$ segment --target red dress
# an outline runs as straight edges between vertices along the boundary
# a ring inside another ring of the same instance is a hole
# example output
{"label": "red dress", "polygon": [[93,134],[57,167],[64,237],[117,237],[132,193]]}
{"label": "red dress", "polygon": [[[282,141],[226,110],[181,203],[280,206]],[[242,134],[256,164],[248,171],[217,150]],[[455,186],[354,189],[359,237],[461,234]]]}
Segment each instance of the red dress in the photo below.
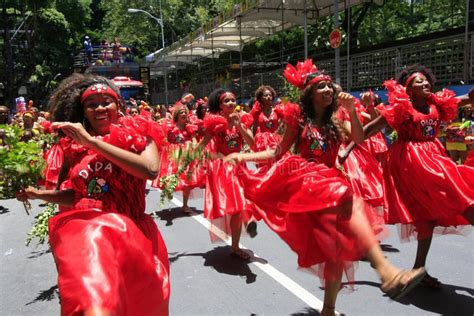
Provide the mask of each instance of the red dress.
{"label": "red dress", "polygon": [[468,166],[474,167],[474,150],[472,150],[469,152],[464,164]]}
{"label": "red dress", "polygon": [[389,92],[389,107],[378,106],[378,109],[389,125],[398,132],[398,140],[390,147],[384,167],[384,187],[385,203],[388,213],[387,223],[402,223],[401,239],[405,240],[412,236],[422,239],[430,236],[431,227],[440,226],[435,232],[449,233],[454,226],[469,224],[461,215],[469,208],[474,206],[474,167],[456,165],[446,154],[443,147],[436,137],[441,121],[448,121],[454,118],[456,114],[458,100],[454,96],[453,92],[445,89],[439,93],[433,94],[428,98],[429,114],[423,114],[414,109],[404,87],[397,85],[395,81],[387,81],[385,84]]}
{"label": "red dress", "polygon": [[[185,128],[182,130],[174,124],[169,127],[167,134],[168,145],[164,146],[160,154],[161,160],[160,171],[156,179],[152,183],[152,187],[160,187],[160,178],[164,176],[175,174],[178,170],[178,167],[175,162],[170,157],[171,153],[185,147],[187,143],[197,139],[199,128],[197,125],[191,124],[186,124]],[[180,175],[178,184],[175,190],[180,191],[186,187],[191,188],[200,187],[204,187],[205,179],[205,175],[204,168],[197,166],[197,163],[193,163]]]}
{"label": "red dress", "polygon": [[335,275],[324,275],[324,264],[342,264],[344,268],[345,278],[353,281],[353,262],[359,260],[365,253],[365,249],[358,241],[350,227],[352,217],[349,215],[320,213],[328,208],[340,206],[353,201],[353,191],[350,184],[335,164],[340,143],[331,127],[318,128],[303,123],[299,105],[288,103],[285,107],[285,118],[288,128],[292,128],[298,135],[297,146],[301,155],[286,155],[267,168],[261,168],[254,172],[242,169],[239,176],[247,198],[255,203],[257,213],[290,247],[298,256],[298,266],[305,268],[311,268],[323,281],[337,279]]}
{"label": "red dress", "polygon": [[[382,169],[379,162],[376,160],[375,155],[371,150],[369,139],[361,143],[356,145],[343,164],[343,168],[352,187],[355,196],[360,198],[371,206],[373,218],[372,227],[375,234],[379,235],[379,238],[383,238],[387,232],[385,229],[384,198],[383,193],[383,180]],[[337,114],[340,121],[350,121],[350,116],[344,108],[340,107]],[[359,120],[363,123],[363,117],[361,113],[366,111],[356,99],[355,106]]]}
{"label": "red dress", "polygon": [[[97,153],[73,142],[68,138],[62,138],[62,143],[65,155],[71,164],[68,184],[75,192],[75,204],[69,211],[63,211],[49,220],[49,235],[51,247],[58,271],[58,282],[61,299],[61,315],[78,315],[90,308],[97,307],[110,311],[113,315],[168,315],[168,302],[170,293],[169,266],[167,250],[160,233],[151,216],[145,213],[145,181],[130,175]],[[107,142],[132,152],[139,153],[144,150],[147,142],[146,137],[126,122],[121,126],[112,126],[111,133],[102,139]]]}
{"label": "red dress", "polygon": [[[248,201],[244,194],[244,188],[239,181],[237,173],[239,168],[231,164],[225,164],[221,158],[212,160],[207,162],[207,178],[205,191],[204,216],[226,233],[230,234],[229,216],[243,212],[242,217],[246,221],[253,210],[253,204]],[[243,138],[238,129],[234,126],[229,129],[227,119],[222,116],[208,113],[204,119],[204,125],[205,129],[212,137],[211,143],[209,147],[217,154],[221,154],[225,156],[231,153],[242,151],[243,142]],[[241,120],[245,128],[249,128],[253,122],[252,117],[248,114],[243,114]]]}
{"label": "red dress", "polygon": [[254,144],[251,149],[257,152],[266,150],[270,149],[274,149],[281,139],[281,136],[276,133],[278,129],[280,121],[283,119],[283,107],[280,105],[271,108],[271,111],[269,116],[266,115],[261,107],[261,105],[256,101],[250,113],[249,113],[257,124],[257,128],[256,132],[254,136]]}
{"label": "red dress", "polygon": [[60,144],[54,143],[44,154],[44,158],[46,162],[46,166],[44,172],[44,184],[47,189],[55,189],[63,162],[64,154]]}

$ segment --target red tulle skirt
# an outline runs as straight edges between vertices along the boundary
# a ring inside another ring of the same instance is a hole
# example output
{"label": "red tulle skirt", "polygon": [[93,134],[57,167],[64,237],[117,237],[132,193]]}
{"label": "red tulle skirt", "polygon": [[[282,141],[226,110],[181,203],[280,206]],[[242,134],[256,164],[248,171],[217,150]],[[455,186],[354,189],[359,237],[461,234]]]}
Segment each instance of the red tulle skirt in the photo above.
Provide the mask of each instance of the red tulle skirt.
{"label": "red tulle skirt", "polygon": [[61,300],[61,315],[79,315],[87,309],[98,307],[109,311],[114,315],[168,315],[168,304],[170,292],[169,269],[167,249],[155,223],[149,215],[145,214],[140,218],[134,220],[124,215],[116,213],[108,213],[95,209],[63,211],[49,220],[49,237],[52,251],[58,271],[58,283]]}
{"label": "red tulle skirt", "polygon": [[367,203],[371,210],[374,221],[372,223],[372,228],[375,234],[380,238],[385,238],[389,232],[385,230],[385,219],[386,215],[384,211],[383,179],[382,169],[379,163],[365,145],[365,142],[356,146],[351,152],[343,165],[345,171],[348,179],[354,192],[354,195]]}
{"label": "red tulle skirt", "polygon": [[230,235],[229,217],[236,214],[240,214],[242,220],[245,222],[249,221],[253,212],[254,206],[244,195],[244,189],[239,180],[238,173],[247,168],[242,165],[237,167],[229,163],[224,163],[222,159],[215,159],[207,162],[207,179],[205,191],[204,216],[209,219],[211,223]]}
{"label": "red tulle skirt", "polygon": [[[298,256],[298,265],[303,268],[308,268],[314,271],[322,280],[338,279],[333,275],[324,275],[323,271],[326,264],[343,266],[345,278],[349,281],[354,281],[353,271],[354,262],[360,259],[365,253],[366,249],[355,235],[350,227],[353,217],[350,211],[345,213],[341,212],[327,213],[328,209],[345,205],[353,201],[353,192],[349,183],[339,170],[330,168],[323,164],[316,164],[298,156],[291,155],[282,158],[267,169],[263,168],[253,171],[243,169],[239,176],[244,187],[246,196],[256,205],[257,216],[263,218],[270,228],[278,234]],[[366,208],[360,208],[356,211],[367,212]]]}
{"label": "red tulle skirt", "polygon": [[57,184],[58,178],[62,165],[64,158],[64,154],[62,149],[59,144],[54,144],[51,148],[46,151],[44,155],[44,158],[46,162],[46,166],[44,172],[44,184],[47,189],[55,189]]}
{"label": "red tulle skirt", "polygon": [[397,141],[391,147],[383,170],[385,205],[388,209],[387,223],[402,223],[401,239],[407,240],[414,236],[421,240],[430,236],[432,227],[441,226],[439,233],[450,233],[458,230],[448,229],[461,225],[469,225],[462,215],[465,211],[473,211],[474,199],[474,167],[456,165],[445,153],[442,146],[438,141],[428,142],[415,142]]}
{"label": "red tulle skirt", "polygon": [[[180,176],[178,180],[178,184],[175,191],[182,191],[186,187],[192,189],[198,187],[203,188],[205,185],[206,177],[205,166],[197,164],[199,163],[194,160]],[[171,146],[167,146],[162,148],[160,155],[160,168],[159,173],[156,179],[152,181],[151,187],[161,188],[160,181],[161,177],[174,174],[179,170],[174,160],[170,159],[170,155],[173,150],[177,150],[178,145],[173,145]]]}

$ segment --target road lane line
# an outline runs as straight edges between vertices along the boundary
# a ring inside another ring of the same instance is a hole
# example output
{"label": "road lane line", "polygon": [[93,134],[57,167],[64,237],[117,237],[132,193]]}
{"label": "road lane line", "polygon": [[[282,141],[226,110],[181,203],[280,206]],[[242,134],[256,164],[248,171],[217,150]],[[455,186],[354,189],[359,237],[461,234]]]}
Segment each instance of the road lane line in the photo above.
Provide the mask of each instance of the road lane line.
{"label": "road lane line", "polygon": [[[310,307],[320,312],[323,306],[323,302],[309,292],[290,278],[268,263],[262,263],[254,261],[249,262],[254,265],[269,276]],[[201,215],[193,212],[191,217],[221,239],[228,245],[231,246],[231,240],[230,236],[212,224]],[[181,201],[175,197],[170,201],[177,206],[182,208],[182,201]],[[239,246],[243,249],[249,249],[240,243]],[[255,258],[261,258],[261,257],[254,253]],[[336,314],[339,315],[339,314],[336,310]]]}

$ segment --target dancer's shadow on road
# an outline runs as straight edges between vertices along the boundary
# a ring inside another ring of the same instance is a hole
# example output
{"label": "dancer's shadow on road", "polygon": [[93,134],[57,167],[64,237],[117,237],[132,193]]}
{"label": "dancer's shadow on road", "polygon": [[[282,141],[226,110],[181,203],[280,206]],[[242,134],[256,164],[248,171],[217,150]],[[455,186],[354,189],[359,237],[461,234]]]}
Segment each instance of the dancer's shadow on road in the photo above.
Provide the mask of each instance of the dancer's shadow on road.
{"label": "dancer's shadow on road", "polygon": [[218,272],[220,273],[244,277],[248,285],[256,281],[257,275],[252,272],[249,266],[252,262],[268,263],[265,259],[254,257],[252,252],[249,250],[245,250],[251,254],[251,259],[247,261],[235,257],[230,255],[231,251],[230,246],[219,246],[205,253],[183,253],[172,255],[169,259],[171,265],[182,257],[191,256],[201,256],[204,260],[204,266],[212,267]]}
{"label": "dancer's shadow on road", "polygon": [[389,244],[380,244],[381,249],[383,252],[387,252],[396,253],[400,252],[400,250],[396,248]]}
{"label": "dancer's shadow on road", "polygon": [[59,298],[59,292],[58,287],[59,286],[55,285],[50,288],[50,289],[42,291],[40,291],[39,295],[33,300],[32,301],[25,304],[26,305],[30,305],[37,302],[42,301],[51,301],[56,298]]}
{"label": "dancer's shadow on road", "polygon": [[400,303],[413,305],[423,310],[442,315],[455,315],[459,316],[468,315],[474,315],[474,289],[448,284],[443,284],[439,290],[435,290],[419,286],[412,291],[399,301]]}
{"label": "dancer's shadow on road", "polygon": [[176,207],[174,208],[164,209],[160,211],[157,211],[153,213],[153,217],[154,217],[161,220],[166,222],[165,226],[169,226],[173,225],[173,222],[175,219],[189,217],[193,215],[198,215],[203,213],[203,211],[193,209],[193,213],[184,213],[181,207]]}
{"label": "dancer's shadow on road", "polygon": [[[457,315],[461,316],[474,315],[474,289],[447,284],[442,284],[441,288],[438,290],[429,289],[419,285],[396,303],[407,305],[413,305],[419,308],[419,309],[441,315]],[[354,285],[367,285],[379,288],[381,284],[376,282],[364,281],[355,281]]]}
{"label": "dancer's shadow on road", "polygon": [[26,257],[29,259],[34,259],[39,257],[45,254],[51,253],[51,248],[47,247],[49,248],[42,250],[32,251],[30,256]]}
{"label": "dancer's shadow on road", "polygon": [[0,215],[3,214],[8,213],[9,211],[9,209],[1,205],[0,206]]}

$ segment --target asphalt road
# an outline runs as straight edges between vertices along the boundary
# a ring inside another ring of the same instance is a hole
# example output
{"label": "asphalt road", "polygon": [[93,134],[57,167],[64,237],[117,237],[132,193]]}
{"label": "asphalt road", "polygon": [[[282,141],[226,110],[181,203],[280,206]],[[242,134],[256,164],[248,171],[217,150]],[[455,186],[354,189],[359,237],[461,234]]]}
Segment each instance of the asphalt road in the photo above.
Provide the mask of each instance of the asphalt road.
{"label": "asphalt road", "polygon": [[[190,203],[196,210],[193,216],[184,215],[179,208],[181,198],[178,193],[174,201],[160,211],[159,204],[159,192],[151,188],[147,196],[147,213],[156,212],[156,221],[167,245],[171,267],[171,286],[170,315],[319,315],[323,293],[318,278],[297,269],[296,256],[263,222],[259,223],[257,238],[243,237],[241,243],[253,252],[254,258],[249,262],[244,262],[229,256],[229,246],[225,243],[211,243],[206,221],[202,216],[203,202],[203,190],[195,190]],[[474,261],[473,234],[466,236],[441,236],[434,239],[428,262],[428,269],[431,275],[439,278],[443,283],[442,289],[437,291],[419,287],[399,302],[390,301],[379,289],[380,283],[376,275],[367,262],[360,262],[356,275],[356,290],[351,293],[342,292],[338,299],[337,311],[349,315],[474,315]],[[56,284],[57,275],[52,256],[47,246],[24,246],[25,238],[34,217],[26,215],[21,204],[14,200],[2,200],[0,206],[0,315],[58,315],[60,311],[58,289]],[[381,243],[386,255],[393,263],[407,269],[412,265],[416,247],[415,243],[400,243],[395,227],[389,227],[391,235]],[[39,211],[38,203],[33,203],[34,211]]]}

